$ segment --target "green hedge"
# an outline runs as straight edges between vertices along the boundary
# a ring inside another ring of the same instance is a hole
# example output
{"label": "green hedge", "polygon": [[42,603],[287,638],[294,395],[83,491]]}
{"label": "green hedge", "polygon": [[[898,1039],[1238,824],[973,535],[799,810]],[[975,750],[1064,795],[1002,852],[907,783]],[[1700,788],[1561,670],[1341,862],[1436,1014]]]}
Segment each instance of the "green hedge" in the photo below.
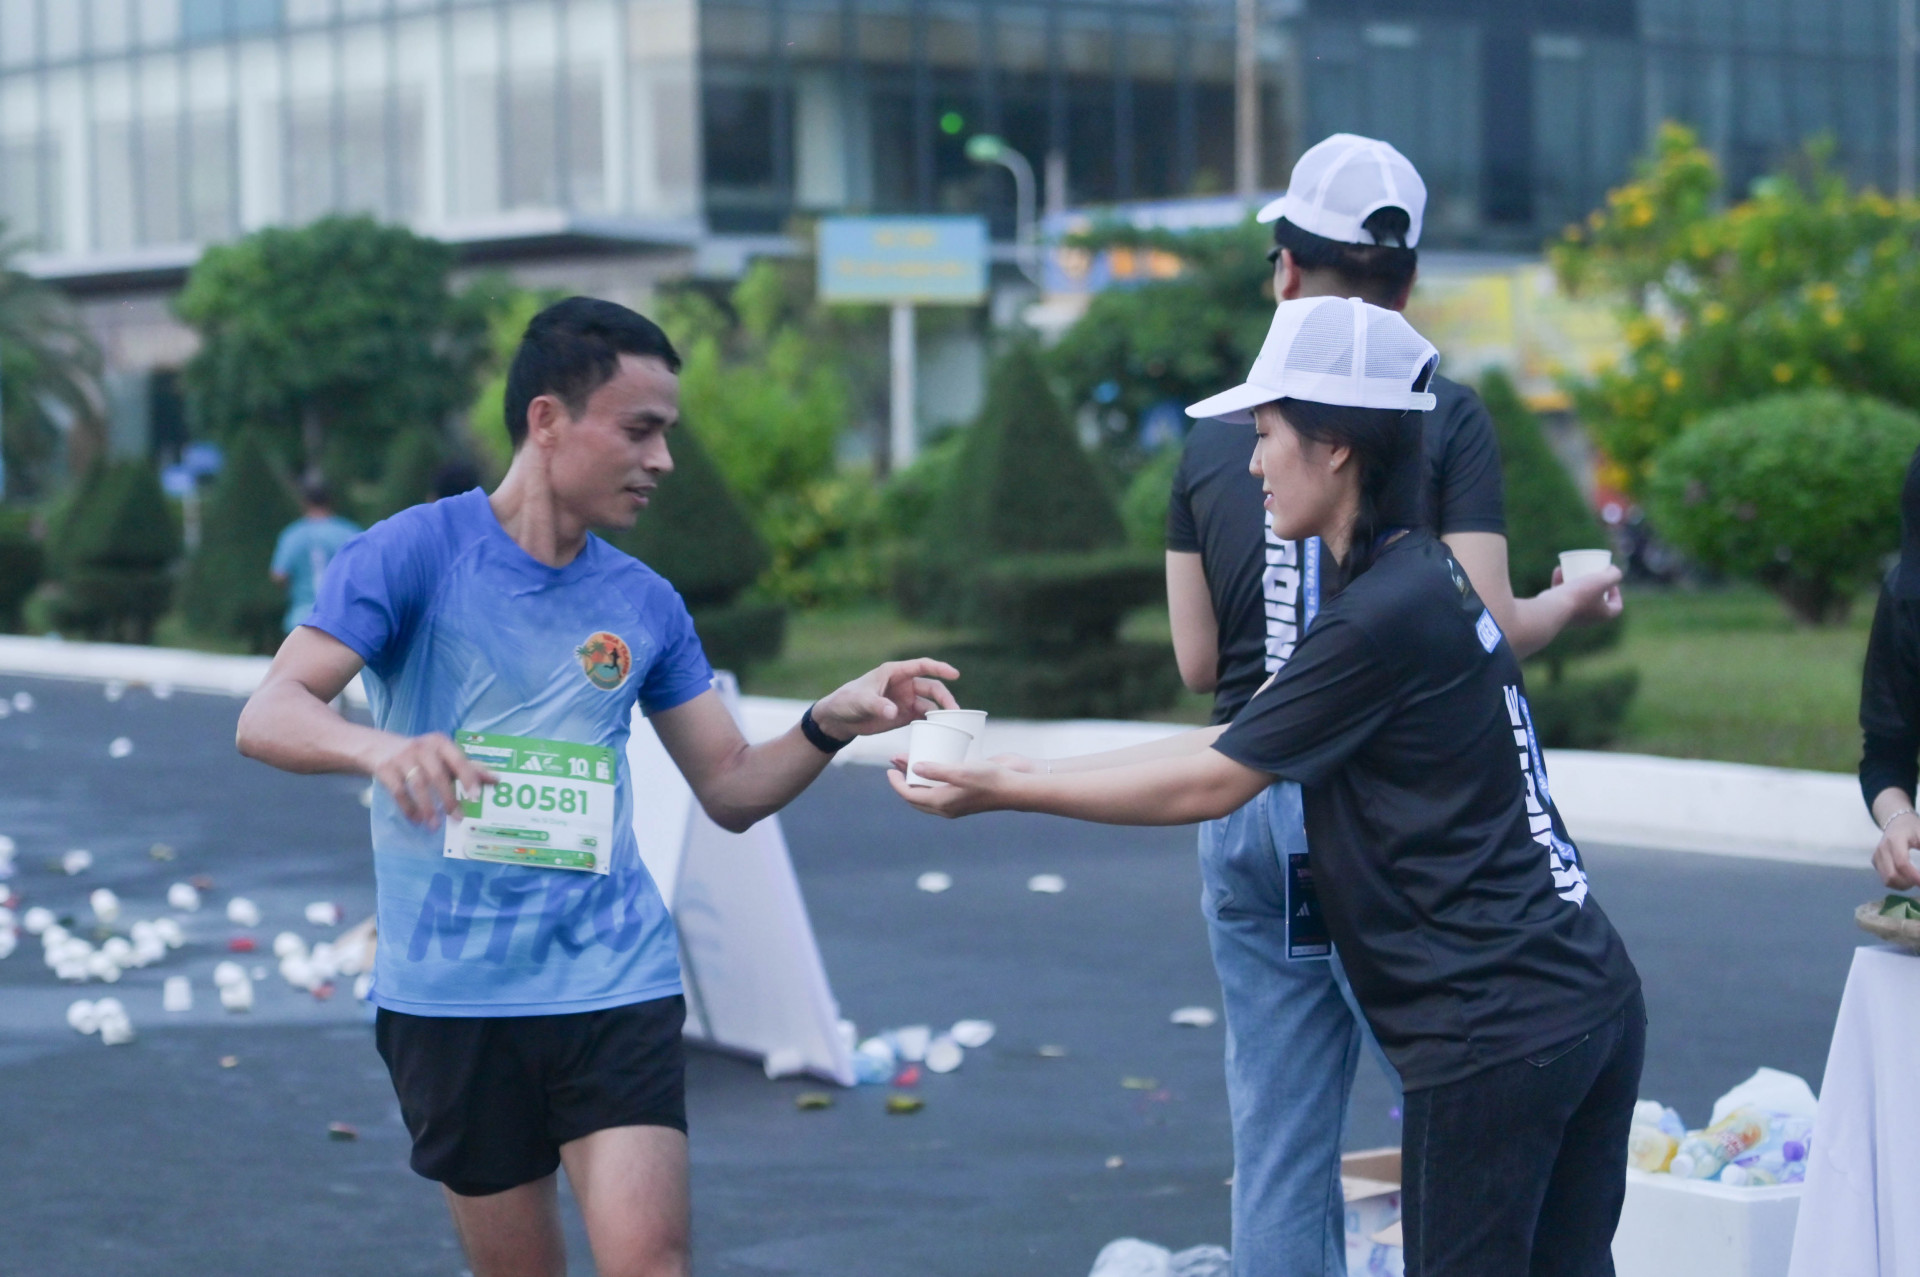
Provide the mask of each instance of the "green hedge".
{"label": "green hedge", "polygon": [[1798,619],[1817,624],[1843,620],[1854,597],[1877,581],[1883,560],[1899,546],[1899,499],[1907,465],[1920,441],[1920,415],[1876,399],[1818,390],[1764,397],[1704,417],[1656,452],[1648,488],[1649,511],[1663,536],[1704,567],[1757,581],[1777,594]]}
{"label": "green hedge", "polygon": [[270,653],[277,647],[288,600],[285,588],[269,578],[273,552],[280,532],[300,516],[300,506],[271,463],[265,445],[249,431],[228,450],[222,470],[202,503],[200,544],[188,563],[181,585],[180,609],[189,627],[204,634],[242,639],[255,653]]}
{"label": "green hedge", "polygon": [[777,602],[749,601],[692,611],[692,618],[706,655],[715,668],[736,672],[778,656],[785,642],[787,614],[785,607]]}
{"label": "green hedge", "polygon": [[967,605],[976,627],[1008,644],[1059,643],[1100,644],[1112,642],[1125,613],[1163,599],[1165,587],[1164,560],[1127,550],[1078,555],[1058,554],[1017,555],[989,561],[971,576]]}
{"label": "green hedge", "polygon": [[32,536],[32,518],[28,511],[17,509],[0,509],[0,628],[8,632],[19,632],[22,627],[22,607],[45,575],[46,559],[43,547]]}

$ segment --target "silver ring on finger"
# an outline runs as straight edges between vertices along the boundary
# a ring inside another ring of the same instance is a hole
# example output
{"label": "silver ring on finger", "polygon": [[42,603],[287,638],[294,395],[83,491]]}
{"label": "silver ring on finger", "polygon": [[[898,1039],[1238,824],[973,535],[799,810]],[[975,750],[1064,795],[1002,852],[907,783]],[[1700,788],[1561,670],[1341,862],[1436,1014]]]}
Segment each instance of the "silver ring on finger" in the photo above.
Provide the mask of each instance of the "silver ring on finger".
{"label": "silver ring on finger", "polygon": [[403,785],[410,787],[415,777],[419,774],[421,770],[420,766],[416,765],[407,769],[403,775]]}

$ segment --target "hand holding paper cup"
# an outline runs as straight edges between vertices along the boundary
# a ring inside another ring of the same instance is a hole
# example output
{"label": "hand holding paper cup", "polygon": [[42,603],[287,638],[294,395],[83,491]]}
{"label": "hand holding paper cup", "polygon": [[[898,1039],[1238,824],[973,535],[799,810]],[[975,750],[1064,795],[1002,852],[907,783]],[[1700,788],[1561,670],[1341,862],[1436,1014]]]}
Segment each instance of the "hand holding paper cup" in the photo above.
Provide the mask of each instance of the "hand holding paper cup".
{"label": "hand holding paper cup", "polygon": [[916,769],[921,763],[960,764],[967,760],[969,750],[973,745],[974,737],[959,726],[924,719],[910,724],[906,784],[917,787],[931,787],[943,783],[920,777]]}
{"label": "hand holding paper cup", "polygon": [[1581,549],[1560,552],[1559,559],[1564,583],[1570,583],[1578,579],[1603,571],[1612,565],[1612,551],[1604,549]]}
{"label": "hand holding paper cup", "polygon": [[971,742],[965,761],[970,762],[982,761],[984,732],[988,715],[986,711],[961,709],[928,710],[924,720],[957,728],[969,734]]}

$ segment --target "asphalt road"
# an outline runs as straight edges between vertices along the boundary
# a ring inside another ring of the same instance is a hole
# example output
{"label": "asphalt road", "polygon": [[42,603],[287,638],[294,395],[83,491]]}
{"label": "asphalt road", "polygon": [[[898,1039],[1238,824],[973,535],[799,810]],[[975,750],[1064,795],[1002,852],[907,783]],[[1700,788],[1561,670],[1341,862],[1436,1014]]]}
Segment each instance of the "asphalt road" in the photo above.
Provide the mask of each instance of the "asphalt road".
{"label": "asphalt road", "polygon": [[[766,1081],[755,1065],[697,1052],[690,1063],[697,1273],[1082,1277],[1104,1241],[1133,1234],[1176,1247],[1226,1240],[1230,1157],[1219,1031],[1169,1025],[1174,1007],[1218,1003],[1200,918],[1191,829],[1124,831],[1014,815],[943,824],[902,810],[873,768],[833,769],[785,815],[786,830],[838,1001],[863,1029],[984,1017],[1000,1034],[956,1073],[923,1081],[924,1112],[888,1117],[878,1087],[839,1093],[831,1110],[798,1112],[793,1096],[816,1084]],[[83,917],[89,890],[111,885],[134,917],[158,915],[169,882],[204,874],[215,884],[183,950],[113,986],[140,1031],[135,1043],[110,1049],[65,1027],[67,1003],[107,991],[59,986],[28,937],[0,974],[0,1274],[460,1274],[464,1269],[435,1189],[406,1170],[406,1138],[362,1009],[343,996],[322,1003],[267,978],[251,1015],[221,1013],[207,977],[235,932],[220,913],[232,893],[262,906],[261,948],[282,928],[321,938],[300,916],[306,901],[336,900],[353,920],[372,910],[362,786],[345,778],[283,776],[233,755],[234,700],[133,689],[110,703],[97,685],[0,679],[0,695],[29,690],[36,707],[0,720],[0,831],[16,839],[20,901]],[[1871,874],[1714,857],[1587,847],[1596,892],[1626,937],[1647,984],[1651,1038],[1643,1092],[1702,1122],[1714,1097],[1764,1063],[1818,1078],[1854,944],[1850,908],[1879,894]],[[1363,1062],[1348,1145],[1359,1148],[1398,1140],[1384,1085]],[[195,977],[197,1009],[173,1016],[160,1011],[160,979],[181,972]],[[95,853],[93,869],[70,878],[49,863],[76,846]],[[913,881],[928,868],[952,874],[953,890],[928,896]],[[1034,895],[1024,884],[1037,871],[1064,875],[1062,895]],[[576,1273],[592,1271],[576,1218],[569,1213]],[[357,1127],[357,1140],[328,1139],[334,1120]],[[134,751],[114,760],[107,744],[122,735]]]}

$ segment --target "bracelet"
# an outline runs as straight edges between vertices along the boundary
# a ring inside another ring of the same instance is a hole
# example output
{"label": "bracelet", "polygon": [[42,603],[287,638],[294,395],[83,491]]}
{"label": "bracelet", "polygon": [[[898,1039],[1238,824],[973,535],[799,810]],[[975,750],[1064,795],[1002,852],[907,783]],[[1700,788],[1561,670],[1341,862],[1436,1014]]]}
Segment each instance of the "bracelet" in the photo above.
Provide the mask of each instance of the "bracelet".
{"label": "bracelet", "polygon": [[1905,815],[1916,814],[1915,808],[1910,806],[1895,812],[1888,817],[1880,826],[1881,831],[1884,833],[1893,821]]}
{"label": "bracelet", "polygon": [[813,715],[813,707],[810,705],[803,714],[800,724],[801,731],[810,744],[828,755],[833,755],[853,742],[850,740],[840,740],[831,736],[820,727]]}

